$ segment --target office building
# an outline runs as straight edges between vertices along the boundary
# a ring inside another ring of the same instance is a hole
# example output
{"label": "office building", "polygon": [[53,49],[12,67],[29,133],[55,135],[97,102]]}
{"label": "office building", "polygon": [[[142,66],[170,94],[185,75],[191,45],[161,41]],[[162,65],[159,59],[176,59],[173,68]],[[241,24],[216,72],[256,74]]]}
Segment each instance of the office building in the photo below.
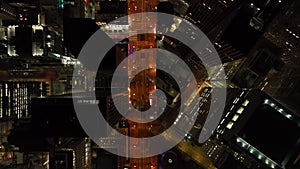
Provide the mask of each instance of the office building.
{"label": "office building", "polygon": [[254,157],[264,165],[270,168],[296,168],[299,166],[299,162],[295,156],[299,147],[299,140],[300,134],[299,116],[271,97],[264,93],[258,90],[251,90],[249,91],[241,90],[230,105],[225,110],[225,115],[216,131],[216,136],[236,151],[241,152],[251,157]]}

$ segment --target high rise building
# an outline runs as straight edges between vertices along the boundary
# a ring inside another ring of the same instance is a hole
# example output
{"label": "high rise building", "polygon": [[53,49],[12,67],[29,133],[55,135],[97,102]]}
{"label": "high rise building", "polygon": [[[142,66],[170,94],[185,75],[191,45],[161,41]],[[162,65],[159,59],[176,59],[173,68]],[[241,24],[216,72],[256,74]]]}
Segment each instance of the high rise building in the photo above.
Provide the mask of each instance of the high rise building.
{"label": "high rise building", "polygon": [[10,25],[7,29],[7,33],[8,43],[7,47],[8,51],[7,52],[9,56],[18,56],[22,57],[39,56],[46,54],[45,46],[46,48],[45,39],[45,29],[43,26],[39,25],[22,26],[14,25]]}
{"label": "high rise building", "polygon": [[101,0],[99,3],[99,10],[97,11],[96,18],[97,21],[109,23],[109,22],[115,20],[113,19],[119,18],[126,15],[127,14],[128,6],[127,1],[125,0]]}
{"label": "high rise building", "polygon": [[260,162],[260,165],[266,168],[295,168],[299,167],[299,160],[297,157],[297,152],[299,149],[300,128],[299,121],[299,116],[271,97],[259,90],[241,90],[236,96],[232,103],[229,102],[223,118],[216,131],[216,137],[222,141],[235,151],[240,153],[236,155],[244,158],[239,160],[246,161],[255,156],[256,161]]}
{"label": "high rise building", "polygon": [[30,106],[31,100],[30,102],[31,97],[38,96],[46,96],[47,94],[47,86],[46,82],[23,81],[19,82],[10,82],[6,81],[8,82],[0,82],[0,119],[3,120],[11,120],[18,119],[31,116],[30,115]]}

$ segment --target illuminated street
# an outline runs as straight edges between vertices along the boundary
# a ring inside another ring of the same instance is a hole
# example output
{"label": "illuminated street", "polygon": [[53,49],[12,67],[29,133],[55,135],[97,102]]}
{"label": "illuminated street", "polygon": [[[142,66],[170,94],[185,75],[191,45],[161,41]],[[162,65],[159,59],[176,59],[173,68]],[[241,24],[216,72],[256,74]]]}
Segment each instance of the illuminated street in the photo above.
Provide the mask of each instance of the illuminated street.
{"label": "illuminated street", "polygon": [[[155,48],[156,44],[155,35],[143,35],[145,34],[139,35],[138,33],[139,31],[143,32],[144,31],[148,32],[148,30],[141,30],[141,27],[145,27],[147,26],[152,29],[156,29],[155,26],[156,22],[155,18],[151,18],[150,22],[144,18],[135,18],[129,17],[129,36],[130,34],[128,45],[128,56],[129,54],[128,69],[129,67],[128,73],[129,79],[133,79],[130,82],[130,94],[129,98],[130,102],[136,109],[140,111],[144,111],[150,108],[150,100],[149,96],[156,88],[155,84],[156,78],[155,64],[156,61],[155,52],[152,52],[146,56],[142,55],[133,55],[133,53],[144,49]],[[128,0],[128,14],[132,14],[142,12],[151,12],[157,4],[156,0],[145,1],[141,0]],[[134,159],[129,159],[129,166],[134,169],[134,168],[141,169],[158,169],[158,161],[157,157],[148,157],[150,158]],[[138,137],[138,138],[151,136],[151,134],[148,130],[150,124],[146,124],[136,123],[129,121],[129,125],[133,127],[130,128],[130,136],[133,137]],[[135,68],[143,65],[152,69],[141,72],[135,72]],[[136,149],[135,143],[130,142],[129,149]],[[142,153],[143,149],[148,149],[151,147],[140,147]],[[133,73],[138,73],[134,78],[132,75]],[[134,32],[131,30],[136,30]]]}

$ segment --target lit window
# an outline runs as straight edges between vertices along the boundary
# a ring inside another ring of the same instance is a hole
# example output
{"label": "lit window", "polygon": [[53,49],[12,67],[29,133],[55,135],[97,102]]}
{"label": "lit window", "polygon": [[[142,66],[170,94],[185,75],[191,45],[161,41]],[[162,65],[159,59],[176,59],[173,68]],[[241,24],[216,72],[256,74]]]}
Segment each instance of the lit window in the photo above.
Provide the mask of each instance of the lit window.
{"label": "lit window", "polygon": [[231,112],[227,112],[226,116],[224,117],[227,117],[230,113]]}
{"label": "lit window", "polygon": [[237,113],[241,114],[244,110],[243,106],[242,108],[241,106],[237,111]]}
{"label": "lit window", "polygon": [[259,159],[262,159],[262,155],[260,153],[258,156]]}
{"label": "lit window", "polygon": [[234,123],[233,122],[229,122],[226,127],[226,128],[231,129],[233,127]]}
{"label": "lit window", "polygon": [[240,98],[236,98],[233,102],[235,105],[239,100]]}
{"label": "lit window", "polygon": [[264,104],[269,104],[269,100],[267,99],[265,99],[264,102]]}
{"label": "lit window", "polygon": [[265,162],[268,166],[269,163],[269,160],[266,159]]}
{"label": "lit window", "polygon": [[293,118],[292,117],[292,115],[288,114],[285,116],[289,119]]}
{"label": "lit window", "polygon": [[239,118],[239,114],[238,116],[237,114],[233,116],[232,120],[235,121]]}
{"label": "lit window", "polygon": [[242,105],[245,106],[247,106],[248,105],[250,101],[249,100],[245,100]]}

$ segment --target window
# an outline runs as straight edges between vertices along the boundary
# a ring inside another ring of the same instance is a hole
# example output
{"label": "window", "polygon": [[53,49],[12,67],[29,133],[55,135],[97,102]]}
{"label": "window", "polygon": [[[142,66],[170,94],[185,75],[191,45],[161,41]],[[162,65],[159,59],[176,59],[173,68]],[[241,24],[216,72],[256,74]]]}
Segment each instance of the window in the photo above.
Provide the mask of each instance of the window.
{"label": "window", "polygon": [[239,115],[237,114],[235,114],[232,119],[234,121],[236,121],[239,117]]}
{"label": "window", "polygon": [[241,114],[244,110],[243,106],[242,108],[241,106],[237,111],[237,113]]}
{"label": "window", "polygon": [[233,127],[234,123],[230,121],[227,125],[226,127],[227,129],[231,129]]}
{"label": "window", "polygon": [[247,106],[248,105],[250,101],[249,100],[245,100],[242,105],[245,106]]}

